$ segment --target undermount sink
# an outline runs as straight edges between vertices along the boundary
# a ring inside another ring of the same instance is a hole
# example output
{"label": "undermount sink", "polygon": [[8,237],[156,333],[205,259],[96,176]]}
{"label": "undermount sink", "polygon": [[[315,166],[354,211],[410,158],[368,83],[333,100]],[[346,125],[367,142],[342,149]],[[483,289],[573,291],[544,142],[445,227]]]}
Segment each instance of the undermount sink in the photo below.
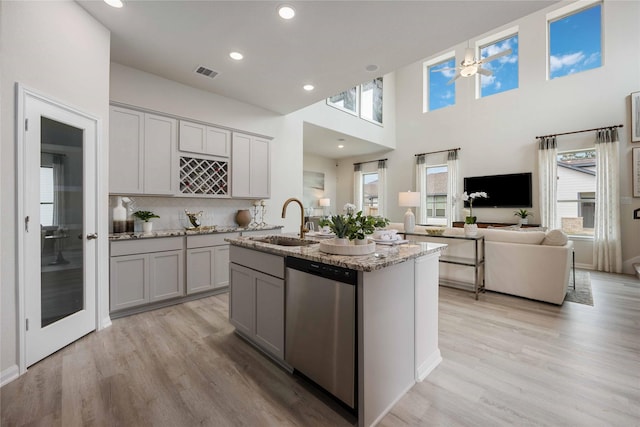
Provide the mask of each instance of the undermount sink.
{"label": "undermount sink", "polygon": [[252,238],[251,240],[263,243],[282,246],[305,246],[313,244],[318,243],[318,242],[291,237],[281,236],[263,236]]}

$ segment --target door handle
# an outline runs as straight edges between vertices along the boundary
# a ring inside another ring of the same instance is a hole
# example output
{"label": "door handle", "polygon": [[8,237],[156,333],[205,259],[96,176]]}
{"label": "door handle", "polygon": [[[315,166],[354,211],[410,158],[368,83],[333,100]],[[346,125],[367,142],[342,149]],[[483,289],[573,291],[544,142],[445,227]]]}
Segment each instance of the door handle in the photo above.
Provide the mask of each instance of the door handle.
{"label": "door handle", "polygon": [[87,234],[87,236],[86,236],[88,240],[90,240],[97,239],[98,237],[97,233],[89,233],[91,234]]}

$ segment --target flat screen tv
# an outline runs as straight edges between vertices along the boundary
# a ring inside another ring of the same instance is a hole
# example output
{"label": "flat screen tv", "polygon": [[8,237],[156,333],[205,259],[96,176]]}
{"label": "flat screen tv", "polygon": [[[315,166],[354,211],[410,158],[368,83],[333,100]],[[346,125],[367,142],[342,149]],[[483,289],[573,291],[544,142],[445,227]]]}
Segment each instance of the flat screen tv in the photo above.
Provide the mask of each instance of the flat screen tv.
{"label": "flat screen tv", "polygon": [[[464,190],[468,194],[476,192],[486,192],[489,198],[476,198],[473,203],[473,207],[516,208],[521,208],[532,207],[532,173],[518,173],[516,174],[494,175],[487,176],[469,177],[464,177]],[[463,204],[468,208],[469,204],[468,201]]]}

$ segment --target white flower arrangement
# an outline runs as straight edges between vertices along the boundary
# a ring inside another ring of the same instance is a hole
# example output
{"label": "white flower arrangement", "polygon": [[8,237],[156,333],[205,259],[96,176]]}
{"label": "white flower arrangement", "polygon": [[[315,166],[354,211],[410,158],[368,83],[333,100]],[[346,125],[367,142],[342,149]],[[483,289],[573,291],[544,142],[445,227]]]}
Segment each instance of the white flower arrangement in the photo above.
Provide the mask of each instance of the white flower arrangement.
{"label": "white flower arrangement", "polygon": [[465,191],[462,195],[462,201],[469,201],[469,205],[470,209],[469,214],[465,219],[465,224],[476,224],[476,218],[473,214],[472,208],[473,202],[476,198],[488,198],[487,192],[476,192],[469,194]]}
{"label": "white flower arrangement", "polygon": [[343,208],[343,209],[346,214],[353,215],[355,212],[356,207],[354,204],[350,203],[346,203]]}

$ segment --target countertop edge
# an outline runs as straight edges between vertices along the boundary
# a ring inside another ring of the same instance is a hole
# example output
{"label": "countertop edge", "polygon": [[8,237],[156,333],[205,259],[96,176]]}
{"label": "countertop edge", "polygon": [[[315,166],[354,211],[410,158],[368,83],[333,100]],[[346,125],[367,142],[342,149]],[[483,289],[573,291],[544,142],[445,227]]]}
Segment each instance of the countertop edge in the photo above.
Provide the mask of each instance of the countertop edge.
{"label": "countertop edge", "polygon": [[[366,255],[351,256],[327,254],[319,250],[319,245],[315,244],[300,247],[280,246],[256,241],[248,237],[240,237],[236,238],[224,238],[230,244],[236,246],[281,256],[289,256],[309,260],[365,272],[371,272],[426,255],[442,253],[446,248],[446,244],[423,242],[410,243],[396,246],[398,253],[394,254],[392,248],[387,245],[377,245],[374,253]],[[309,240],[319,241],[311,238]]]}
{"label": "countertop edge", "polygon": [[267,226],[258,228],[238,227],[228,226],[230,227],[218,227],[214,230],[188,230],[184,229],[172,230],[162,230],[149,233],[138,232],[134,233],[113,233],[109,234],[109,241],[122,241],[155,238],[174,237],[191,236],[234,233],[239,232],[271,231],[284,228],[283,226],[277,225],[269,225]]}

